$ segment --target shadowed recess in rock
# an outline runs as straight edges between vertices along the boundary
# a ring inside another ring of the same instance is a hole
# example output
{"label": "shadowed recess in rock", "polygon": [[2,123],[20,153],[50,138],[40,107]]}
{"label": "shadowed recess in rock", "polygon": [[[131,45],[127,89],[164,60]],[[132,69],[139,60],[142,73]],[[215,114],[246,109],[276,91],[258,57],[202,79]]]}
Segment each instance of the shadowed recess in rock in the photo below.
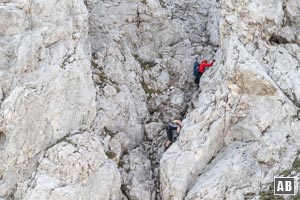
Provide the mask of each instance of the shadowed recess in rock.
{"label": "shadowed recess in rock", "polygon": [[5,148],[6,136],[4,132],[2,131],[0,131],[0,151],[4,149]]}

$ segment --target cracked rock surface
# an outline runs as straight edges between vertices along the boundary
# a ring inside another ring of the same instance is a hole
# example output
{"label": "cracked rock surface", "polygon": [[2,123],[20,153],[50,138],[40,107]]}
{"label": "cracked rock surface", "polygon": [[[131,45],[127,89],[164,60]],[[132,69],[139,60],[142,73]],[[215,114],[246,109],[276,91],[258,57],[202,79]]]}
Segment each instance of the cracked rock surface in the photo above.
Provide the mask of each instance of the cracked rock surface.
{"label": "cracked rock surface", "polygon": [[289,1],[257,1],[242,1],[237,5],[232,1],[223,1],[220,22],[220,44],[221,48],[217,55],[218,65],[210,79],[202,87],[202,92],[196,100],[196,109],[192,111],[184,122],[184,127],[178,142],[171,147],[162,157],[160,164],[160,172],[162,195],[162,199],[257,199],[262,198],[261,192],[269,189],[274,177],[279,175],[283,171],[291,168],[299,152],[299,96],[297,86],[299,82],[299,56],[298,52],[299,44],[299,2],[297,12],[295,2]]}
{"label": "cracked rock surface", "polygon": [[[121,200],[264,199],[271,199],[273,176],[286,175],[300,176],[299,148],[300,130],[300,72],[300,2],[290,0],[223,0],[219,1],[173,0],[59,0],[1,0],[0,5],[0,194],[0,200],[22,199],[31,200],[40,199],[71,200],[78,199]],[[169,120],[185,115],[181,134],[168,150],[164,152],[164,143],[166,139],[166,126]],[[216,61],[213,67],[208,69],[201,78],[199,91],[193,82],[192,67],[196,56]]]}

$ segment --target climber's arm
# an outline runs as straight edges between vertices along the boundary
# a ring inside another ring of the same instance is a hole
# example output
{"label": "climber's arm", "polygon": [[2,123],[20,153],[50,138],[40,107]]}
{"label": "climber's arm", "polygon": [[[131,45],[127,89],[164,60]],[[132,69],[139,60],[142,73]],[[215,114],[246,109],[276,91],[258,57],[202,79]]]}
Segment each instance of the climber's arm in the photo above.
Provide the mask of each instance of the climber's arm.
{"label": "climber's arm", "polygon": [[213,66],[214,62],[212,60],[210,63],[206,64],[206,66],[204,67],[209,67]]}

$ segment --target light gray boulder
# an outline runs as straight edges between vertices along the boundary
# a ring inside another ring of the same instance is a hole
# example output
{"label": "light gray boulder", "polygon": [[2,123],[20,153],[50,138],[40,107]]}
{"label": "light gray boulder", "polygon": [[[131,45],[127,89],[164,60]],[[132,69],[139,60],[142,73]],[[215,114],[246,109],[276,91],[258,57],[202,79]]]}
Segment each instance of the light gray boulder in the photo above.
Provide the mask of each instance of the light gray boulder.
{"label": "light gray boulder", "polygon": [[108,159],[102,147],[100,138],[91,133],[77,133],[64,141],[48,149],[43,158],[40,160],[37,171],[32,176],[32,178],[19,187],[20,191],[17,191],[17,198],[22,199],[74,199],[113,199],[117,200],[121,198],[121,190],[120,192],[121,183],[120,174],[116,166],[112,161]]}
{"label": "light gray boulder", "polygon": [[0,36],[1,46],[0,60],[1,66],[0,72],[1,104],[0,116],[1,130],[1,153],[0,158],[5,161],[0,164],[1,179],[0,188],[0,196],[6,197],[13,196],[17,184],[21,184],[36,170],[38,161],[48,148],[75,131],[84,130],[90,127],[96,115],[96,91],[91,76],[89,53],[89,48],[86,44],[87,30],[87,11],[82,1],[35,1],[12,1],[1,3],[1,32]]}
{"label": "light gray boulder", "polygon": [[163,123],[159,122],[152,122],[145,125],[145,133],[148,140],[152,140],[158,137],[160,131],[163,129],[164,125]]}

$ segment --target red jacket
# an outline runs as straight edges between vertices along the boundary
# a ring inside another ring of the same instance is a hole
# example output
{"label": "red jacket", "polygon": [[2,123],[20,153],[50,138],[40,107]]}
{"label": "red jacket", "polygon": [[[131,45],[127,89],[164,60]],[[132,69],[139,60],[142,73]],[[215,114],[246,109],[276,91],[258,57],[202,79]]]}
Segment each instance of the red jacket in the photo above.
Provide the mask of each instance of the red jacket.
{"label": "red jacket", "polygon": [[211,67],[213,65],[213,61],[212,61],[209,63],[202,62],[200,65],[199,63],[198,70],[200,73],[204,73],[205,69],[205,67]]}

